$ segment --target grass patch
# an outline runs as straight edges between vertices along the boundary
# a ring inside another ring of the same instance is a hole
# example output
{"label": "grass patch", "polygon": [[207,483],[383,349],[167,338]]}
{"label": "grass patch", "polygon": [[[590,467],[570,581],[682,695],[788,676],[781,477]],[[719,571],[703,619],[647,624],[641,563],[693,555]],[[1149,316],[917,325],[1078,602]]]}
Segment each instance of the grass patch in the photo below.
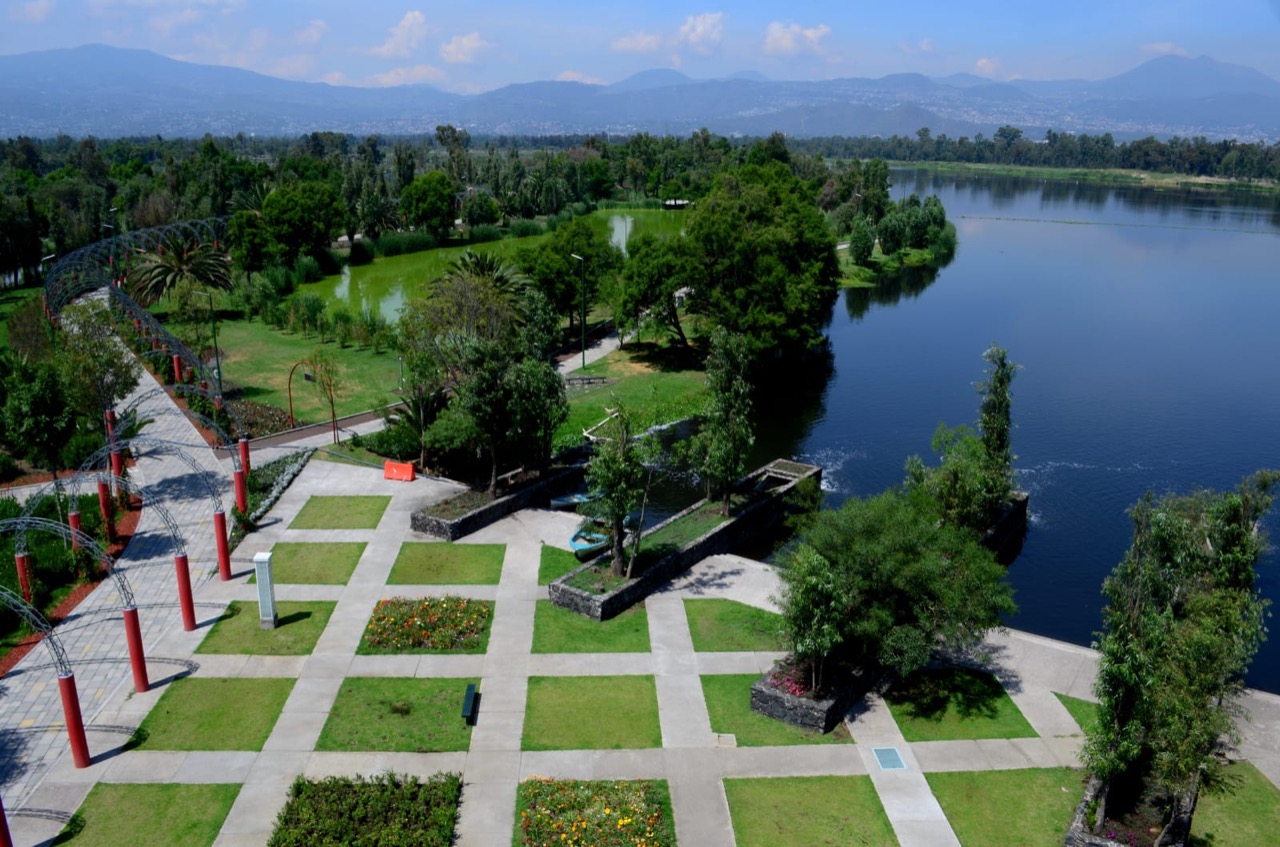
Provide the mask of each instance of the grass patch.
{"label": "grass patch", "polygon": [[742,779],[724,779],[724,786],[729,805],[737,847],[773,847],[777,845],[858,845],[862,847],[897,847],[898,843],[869,778],[865,776],[828,776]]}
{"label": "grass patch", "polygon": [[477,654],[486,652],[493,616],[493,602],[455,596],[420,598],[392,598],[379,601],[373,612],[357,650],[360,655],[393,653],[424,654],[449,653]]}
{"label": "grass patch", "polygon": [[1198,799],[1192,823],[1190,845],[1194,847],[1240,847],[1270,843],[1280,829],[1280,790],[1249,762],[1235,761],[1227,767],[1227,778],[1236,785],[1231,795],[1214,795],[1202,792]]}
{"label": "grass patch", "polygon": [[572,552],[548,545],[543,544],[541,549],[538,582],[539,585],[547,585],[563,576],[581,564]]}
{"label": "grass patch", "polygon": [[[272,547],[271,554],[272,575],[275,582],[283,584],[346,584],[354,570],[366,546],[365,542],[333,542],[329,543],[279,542]],[[249,584],[256,584],[256,573],[249,578]]]}
{"label": "grass patch", "polygon": [[[676,842],[669,790],[666,780],[594,781],[533,778],[519,784],[517,796],[517,819],[513,841],[515,845],[575,844],[596,847],[634,847],[641,844],[650,847],[674,847]],[[573,833],[573,840],[562,840],[565,833]]]}
{"label": "grass patch", "polygon": [[925,774],[929,784],[962,845],[966,847],[985,847],[996,844],[1026,847],[1061,847],[1069,823],[1082,792],[1082,773],[1069,768],[1023,770],[940,773]]}
{"label": "grass patch", "polygon": [[312,495],[290,525],[290,529],[375,529],[392,497],[383,495],[338,496]]}
{"label": "grass patch", "polygon": [[207,847],[214,842],[241,788],[240,784],[122,784],[98,783],[93,787],[68,825],[53,844],[83,844],[95,847],[134,847],[141,844],[163,844],[169,847]]}
{"label": "grass patch", "polygon": [[[294,364],[308,358],[319,345],[334,353],[339,375],[335,386],[334,409],[341,416],[384,406],[395,400],[394,392],[399,383],[400,367],[395,353],[385,349],[377,354],[370,349],[342,348],[332,341],[321,345],[318,337],[305,338],[300,334],[273,329],[260,321],[226,320],[224,311],[218,323],[218,336],[224,380],[242,387],[243,397],[285,409],[289,408],[289,377]],[[300,422],[324,422],[330,419],[329,401],[315,383],[304,381],[300,368],[294,373],[292,397],[295,417]]]}
{"label": "grass patch", "polygon": [[907,742],[945,740],[1035,737],[1035,732],[997,681],[989,674],[962,668],[919,671],[893,685],[884,698]]}
{"label": "grass patch", "polygon": [[465,751],[469,748],[471,729],[461,717],[461,705],[467,684],[480,684],[478,679],[439,679],[350,677],[344,680],[316,745],[318,751],[434,752]]}
{"label": "grass patch", "polygon": [[225,612],[218,618],[195,652],[203,654],[304,655],[310,653],[327,625],[337,603],[329,601],[277,601],[277,628],[269,630],[262,629],[259,622],[259,608],[256,602],[232,601]]}
{"label": "grass patch", "polygon": [[261,751],[294,685],[295,679],[267,678],[211,678],[189,677],[176,680],[168,686],[139,728],[140,746],[148,750],[212,750]]}
{"label": "grass patch", "polygon": [[317,460],[362,466],[372,465],[382,469],[387,459],[362,446],[358,447],[348,441],[335,445],[328,445],[317,450],[313,457]]}
{"label": "grass patch", "polygon": [[457,544],[449,542],[407,542],[402,544],[388,579],[388,584],[437,584],[496,585],[500,580],[506,547],[502,544]]}
{"label": "grass patch", "polygon": [[781,633],[782,618],[779,614],[747,605],[736,601],[720,599],[685,599],[684,604],[695,651],[704,652],[732,652],[781,651],[785,649]]}
{"label": "grass patch", "polygon": [[651,676],[604,676],[600,677],[533,677],[529,679],[527,705],[522,740],[522,750],[597,749],[634,749],[660,747],[662,742],[658,713],[655,679]]}
{"label": "grass patch", "polygon": [[388,772],[377,776],[329,777],[315,781],[299,775],[290,788],[288,801],[278,817],[268,847],[344,847],[348,845],[378,845],[382,847],[447,847],[453,843],[461,791],[461,776],[455,773],[438,773],[423,781],[412,775],[401,775]]}
{"label": "grass patch", "polygon": [[735,734],[737,746],[742,747],[840,743],[851,743],[851,737],[842,721],[829,733],[818,733],[800,728],[755,712],[750,707],[750,689],[759,678],[758,674],[740,675],[712,675],[700,677],[713,732]]}
{"label": "grass patch", "polygon": [[615,653],[648,652],[650,647],[647,613],[642,605],[633,606],[618,616],[603,622],[593,620],[585,616],[555,605],[548,600],[539,600],[536,604],[532,653]]}
{"label": "grass patch", "polygon": [[1057,698],[1068,711],[1084,733],[1088,734],[1097,724],[1098,703],[1088,701],[1055,692]]}

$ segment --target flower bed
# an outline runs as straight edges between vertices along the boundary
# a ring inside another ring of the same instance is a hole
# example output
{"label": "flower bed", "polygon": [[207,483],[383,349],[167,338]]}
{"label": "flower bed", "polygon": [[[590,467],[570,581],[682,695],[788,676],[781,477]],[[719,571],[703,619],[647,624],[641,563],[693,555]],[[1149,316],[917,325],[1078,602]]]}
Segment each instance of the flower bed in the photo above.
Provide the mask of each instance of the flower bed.
{"label": "flower bed", "polygon": [[289,790],[289,800],[279,814],[268,845],[274,847],[330,845],[375,844],[391,847],[444,847],[453,843],[462,785],[460,775],[455,773],[435,774],[424,781],[415,776],[388,773],[376,776],[329,777],[315,781],[299,775]]}
{"label": "flower bed", "polygon": [[751,710],[802,728],[824,733],[832,730],[844,717],[851,705],[866,694],[876,680],[875,675],[859,669],[831,671],[834,683],[821,692],[810,691],[807,673],[783,659],[751,687]]}
{"label": "flower bed", "polygon": [[554,845],[573,845],[599,847],[669,847],[676,843],[668,789],[664,780],[610,781],[562,780],[534,777],[520,784],[518,792],[517,844],[535,847]]}
{"label": "flower bed", "polygon": [[406,598],[382,599],[375,608],[361,642],[359,653],[482,653],[486,648],[493,611],[493,602],[456,596],[445,596],[414,599]]}

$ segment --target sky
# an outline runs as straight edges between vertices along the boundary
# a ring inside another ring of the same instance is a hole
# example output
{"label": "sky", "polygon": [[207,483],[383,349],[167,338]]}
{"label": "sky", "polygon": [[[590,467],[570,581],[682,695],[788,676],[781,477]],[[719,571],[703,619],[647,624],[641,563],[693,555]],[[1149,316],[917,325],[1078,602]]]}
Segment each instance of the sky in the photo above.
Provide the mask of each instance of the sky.
{"label": "sky", "polygon": [[963,71],[995,79],[1099,79],[1120,73],[1158,55],[1206,56],[1250,66],[1280,80],[1280,0],[1070,0],[1063,2],[992,0],[946,0],[817,2],[696,4],[654,0],[621,4],[575,0],[535,3],[445,3],[331,0],[0,0],[0,55],[97,43],[151,50],[179,60],[238,67],[289,79],[368,87],[424,82],[452,92],[473,93],[520,82],[556,79],[608,84],[649,68],[673,68],[700,80],[751,71],[777,80],[809,80],[916,72],[938,77]]}

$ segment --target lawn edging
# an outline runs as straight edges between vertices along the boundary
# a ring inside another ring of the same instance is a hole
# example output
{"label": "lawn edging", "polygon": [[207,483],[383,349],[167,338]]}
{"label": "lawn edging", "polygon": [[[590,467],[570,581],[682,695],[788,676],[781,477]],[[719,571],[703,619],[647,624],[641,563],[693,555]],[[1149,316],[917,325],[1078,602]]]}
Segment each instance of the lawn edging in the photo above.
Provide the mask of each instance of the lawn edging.
{"label": "lawn edging", "polygon": [[507,516],[523,509],[549,505],[550,498],[571,491],[581,483],[585,470],[584,465],[575,465],[517,491],[497,499],[458,518],[448,519],[429,514],[424,508],[411,513],[410,523],[412,530],[449,541],[453,541],[477,531]]}
{"label": "lawn edging", "polygon": [[[548,585],[548,596],[553,603],[596,620],[608,620],[642,600],[667,581],[708,556],[724,553],[761,535],[782,520],[789,508],[788,495],[803,481],[811,479],[820,486],[822,470],[820,466],[778,459],[750,473],[739,482],[740,487],[749,489],[765,485],[770,480],[778,480],[782,483],[769,489],[766,495],[744,507],[741,512],[651,565],[641,574],[613,591],[597,594],[574,587],[569,582],[577,575],[596,566],[603,556],[574,569]],[[705,506],[709,502],[704,498],[645,532],[645,536],[651,535]]]}

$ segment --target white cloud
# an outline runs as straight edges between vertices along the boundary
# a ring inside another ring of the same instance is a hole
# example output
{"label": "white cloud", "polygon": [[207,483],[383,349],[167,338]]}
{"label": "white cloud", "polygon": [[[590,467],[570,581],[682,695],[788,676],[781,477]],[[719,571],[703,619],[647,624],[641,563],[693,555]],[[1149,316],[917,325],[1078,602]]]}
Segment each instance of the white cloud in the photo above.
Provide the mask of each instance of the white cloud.
{"label": "white cloud", "polygon": [[488,42],[484,41],[478,32],[472,32],[464,35],[456,35],[440,47],[440,57],[450,64],[468,63],[474,62],[478,52],[490,46]]}
{"label": "white cloud", "polygon": [[55,4],[54,0],[32,0],[32,2],[11,5],[8,10],[8,19],[24,23],[43,23],[53,11]]}
{"label": "white cloud", "polygon": [[1154,56],[1173,55],[1185,57],[1189,55],[1188,51],[1179,45],[1171,42],[1156,42],[1142,45],[1140,49],[1142,53]]}
{"label": "white cloud", "polygon": [[168,38],[178,29],[199,22],[204,15],[199,10],[189,7],[183,9],[152,17],[148,22],[148,28],[157,38]]}
{"label": "white cloud", "polygon": [[615,38],[611,44],[612,51],[619,53],[634,53],[641,54],[658,52],[662,47],[663,40],[660,34],[640,31]]}
{"label": "white cloud", "polygon": [[351,84],[350,79],[342,71],[331,71],[321,76],[320,80],[331,85],[338,86],[346,86]]}
{"label": "white cloud", "polygon": [[427,23],[425,17],[421,11],[414,10],[406,13],[399,23],[388,29],[388,38],[383,44],[369,51],[375,56],[388,57],[407,57],[424,42],[427,34]]}
{"label": "white cloud", "polygon": [[300,78],[309,77],[316,64],[316,57],[311,54],[297,54],[290,56],[279,57],[270,66],[270,75],[288,78]]}
{"label": "white cloud", "polygon": [[677,43],[684,44],[699,52],[708,52],[718,45],[722,37],[725,14],[721,12],[715,12],[689,16],[677,32],[676,39]]}
{"label": "white cloud", "polygon": [[771,55],[790,55],[802,51],[822,53],[822,40],[831,32],[830,27],[825,24],[807,28],[795,23],[785,24],[779,21],[772,21],[765,30],[764,53]]}
{"label": "white cloud", "polygon": [[604,80],[600,78],[589,76],[579,71],[573,70],[565,70],[556,76],[556,80],[563,81],[581,82],[586,84],[597,85],[604,85]]}
{"label": "white cloud", "polygon": [[977,60],[974,65],[973,72],[978,75],[988,77],[993,77],[1000,73],[1002,66],[1000,60],[996,58],[983,57]]}
{"label": "white cloud", "polygon": [[393,69],[385,73],[375,74],[370,78],[375,85],[390,86],[437,81],[442,80],[445,76],[444,71],[436,67],[422,64]]}
{"label": "white cloud", "polygon": [[319,19],[313,19],[303,28],[295,33],[294,37],[297,42],[304,44],[313,44],[319,41],[324,36],[327,31],[328,26],[325,20]]}
{"label": "white cloud", "polygon": [[908,55],[912,55],[929,54],[934,52],[935,46],[934,39],[930,37],[926,37],[914,43],[900,42],[898,46],[899,50]]}

